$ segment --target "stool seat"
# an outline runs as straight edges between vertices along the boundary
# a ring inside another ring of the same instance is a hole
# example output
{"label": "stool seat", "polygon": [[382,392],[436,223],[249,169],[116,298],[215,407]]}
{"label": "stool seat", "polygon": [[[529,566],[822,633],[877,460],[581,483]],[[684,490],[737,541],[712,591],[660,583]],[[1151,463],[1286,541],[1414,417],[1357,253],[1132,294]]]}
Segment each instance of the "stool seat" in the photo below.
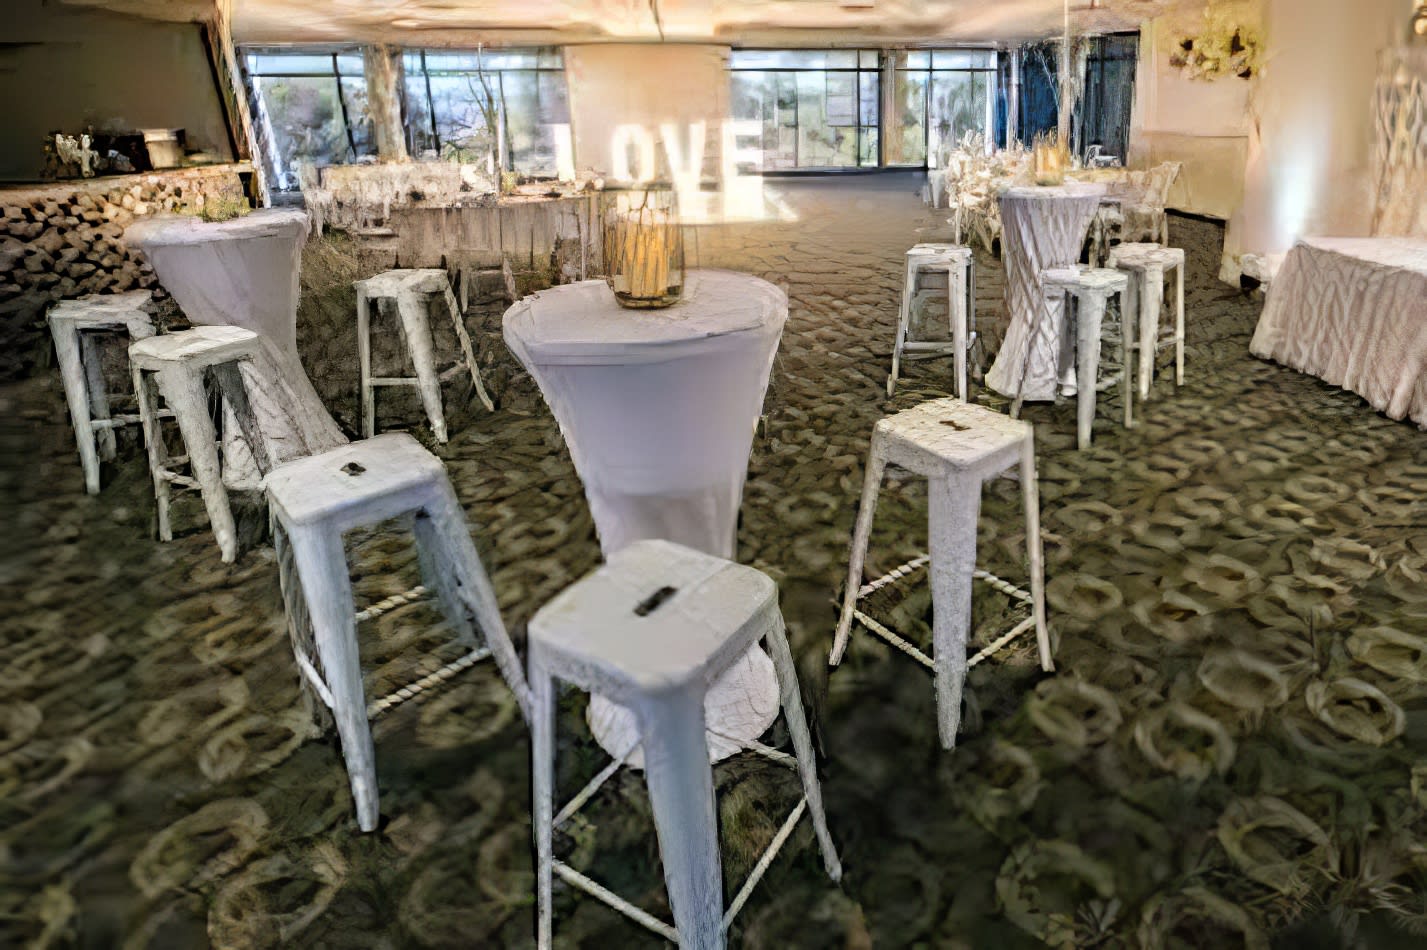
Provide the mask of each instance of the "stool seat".
{"label": "stool seat", "polygon": [[[1077,445],[1082,452],[1091,446],[1096,397],[1101,384],[1098,379],[1102,328],[1109,299],[1119,294],[1123,303],[1131,285],[1131,277],[1120,269],[1071,267],[1046,269],[1040,276],[1041,290],[1047,305],[1062,302],[1068,294],[1076,302],[1074,339],[1077,392]],[[1133,390],[1129,354],[1134,350],[1135,320],[1122,320],[1119,347],[1121,373],[1119,383],[1124,400],[1124,427],[1132,428]],[[1018,399],[1012,406],[1012,415],[1019,415],[1020,404]]]}
{"label": "stool seat", "polygon": [[264,487],[284,520],[295,525],[329,520],[343,530],[362,523],[372,523],[412,509],[415,497],[425,492],[434,481],[446,479],[445,465],[410,436],[399,433],[387,433],[281,465],[264,478]]}
{"label": "stool seat", "polygon": [[[524,712],[528,707],[528,690],[491,586],[442,463],[407,434],[391,433],[281,465],[263,479],[271,511],[285,609],[296,662],[309,687],[333,712],[361,830],[375,830],[379,817],[375,757],[356,641],[357,615],[343,539],[347,531],[409,514],[424,586],[401,596],[403,602],[434,591],[458,641],[472,648],[465,656],[395,695],[404,699],[420,688],[420,682],[441,680],[491,654]],[[485,647],[477,648],[477,630],[484,636]]]}
{"label": "stool seat", "polygon": [[[528,623],[533,822],[537,859],[537,947],[546,950],[553,940],[552,885],[555,874],[688,950],[722,950],[729,925],[805,811],[810,817],[828,875],[836,881],[843,871],[826,825],[809,730],[773,581],[759,572],[664,540],[637,541],[610,555],[608,561],[542,607]],[[674,926],[670,927],[554,857],[554,830],[575,813],[635,750],[603,770],[565,808],[555,811],[555,681],[559,679],[626,704],[634,713]],[[778,679],[780,698],[795,756],[753,743],[746,747],[797,768],[804,793],[725,912],[713,774],[708,756],[705,708],[709,687],[759,640],[766,640]]]}
{"label": "stool seat", "polygon": [[211,366],[251,357],[260,349],[259,338],[253,331],[233,326],[202,326],[176,333],[148,338],[130,345],[129,351],[132,364],[148,369],[159,369],[165,365],[182,363],[194,368]]}
{"label": "stool seat", "polygon": [[422,269],[394,269],[354,283],[370,297],[396,297],[404,293],[427,294],[442,294],[449,286],[447,271],[434,268]]}
{"label": "stool seat", "polygon": [[1061,289],[1069,293],[1081,294],[1100,293],[1107,296],[1125,290],[1130,279],[1122,272],[1108,268],[1071,268],[1054,268],[1043,271],[1041,277],[1043,286]]}
{"label": "stool seat", "polygon": [[[1186,256],[1182,248],[1166,247],[1155,243],[1138,242],[1118,245],[1109,252],[1107,266],[1130,272],[1134,277],[1126,293],[1127,303],[1126,312],[1138,318],[1139,375],[1137,381],[1140,399],[1148,399],[1155,366],[1155,356],[1160,349],[1173,346],[1175,351],[1175,386],[1183,385],[1184,379],[1185,313],[1184,309]],[[1164,274],[1171,269],[1176,272],[1175,320],[1171,332],[1161,336],[1160,327]]]}
{"label": "stool seat", "polygon": [[555,597],[529,624],[530,645],[566,671],[584,669],[589,677],[579,682],[616,700],[646,691],[681,686],[700,679],[706,684],[767,633],[770,611],[777,612],[777,590],[773,580],[760,572],[662,540],[636,542],[611,555],[607,564]]}
{"label": "stool seat", "polygon": [[68,320],[82,326],[125,326],[132,330],[136,327],[149,331],[145,335],[153,335],[152,318],[142,309],[153,300],[151,292],[143,290],[111,294],[95,294],[59,301],[49,309],[48,320]]}
{"label": "stool seat", "polygon": [[908,256],[916,259],[918,263],[925,264],[957,262],[967,263],[972,260],[972,250],[968,247],[952,244],[929,242],[924,242],[915,245],[907,251]]}
{"label": "stool seat", "polygon": [[[893,396],[904,359],[952,356],[955,387],[962,400],[967,401],[967,355],[976,341],[974,329],[975,277],[974,259],[970,248],[955,244],[920,242],[905,253],[905,272],[890,374],[887,381],[887,396]],[[946,299],[951,340],[909,340],[914,314],[930,299]],[[945,289],[921,286],[923,278],[944,273]]]}
{"label": "stool seat", "polygon": [[132,415],[114,415],[111,411],[111,397],[106,386],[100,354],[95,351],[101,332],[127,331],[131,342],[150,337],[155,333],[151,316],[141,308],[152,301],[152,294],[142,290],[116,294],[97,294],[58,302],[51,307],[47,316],[79,453],[87,492],[94,495],[100,490],[100,459],[113,459],[118,448],[113,431],[139,419]]}
{"label": "stool seat", "polygon": [[[879,421],[874,429],[849,559],[849,569],[829,664],[839,666],[849,641],[854,619],[933,671],[937,696],[939,736],[945,749],[954,747],[959,726],[963,683],[970,663],[967,654],[972,609],[972,581],[979,578],[1029,606],[1031,614],[982,653],[983,657],[1028,630],[1036,632],[1042,669],[1052,671],[1051,646],[1045,620],[1043,564],[1032,425],[950,397],[931,401]],[[927,478],[929,553],[864,586],[862,575],[881,483],[889,463]],[[976,546],[982,482],[1012,467],[1019,467],[1024,509],[1031,588],[1028,592],[977,568]],[[932,591],[934,658],[857,609],[859,599],[926,563]]]}
{"label": "stool seat", "polygon": [[[247,452],[260,475],[271,469],[270,457],[239,366],[256,360],[262,352],[259,336],[251,331],[234,326],[204,326],[138,341],[129,345],[129,355],[154,485],[160,540],[170,541],[169,504],[172,484],[199,489],[224,561],[231,563],[237,557],[237,533],[224,479],[238,453]],[[180,430],[192,476],[181,475],[170,466],[183,460],[169,458],[159,426],[161,415],[155,404],[151,383],[167,403]],[[210,368],[223,402],[226,417],[242,435],[220,456],[214,422],[210,416],[205,378]]]}
{"label": "stool seat", "polygon": [[1184,264],[1185,252],[1182,248],[1168,247],[1153,243],[1137,242],[1118,245],[1110,250],[1108,258],[1109,266],[1135,270],[1142,270],[1151,266],[1158,266],[1168,268]]}
{"label": "stool seat", "polygon": [[958,473],[974,473],[988,479],[1019,460],[1022,445],[1033,432],[1031,424],[955,398],[944,398],[927,402],[877,421],[873,436],[884,448],[886,461],[926,477],[937,477]]}
{"label": "stool seat", "polygon": [[[385,386],[410,386],[418,390],[435,438],[440,443],[448,442],[448,434],[439,384],[448,374],[437,372],[433,338],[423,298],[434,295],[442,298],[447,308],[461,353],[461,362],[451,369],[458,371],[463,368],[470,375],[475,392],[488,411],[494,411],[494,405],[482,384],[474,348],[464,323],[463,311],[456,299],[445,269],[394,269],[353,283],[357,298],[357,323],[362,432],[368,439],[375,434],[375,388]],[[403,333],[409,350],[415,376],[378,377],[372,371],[370,307],[372,300],[395,299]]]}

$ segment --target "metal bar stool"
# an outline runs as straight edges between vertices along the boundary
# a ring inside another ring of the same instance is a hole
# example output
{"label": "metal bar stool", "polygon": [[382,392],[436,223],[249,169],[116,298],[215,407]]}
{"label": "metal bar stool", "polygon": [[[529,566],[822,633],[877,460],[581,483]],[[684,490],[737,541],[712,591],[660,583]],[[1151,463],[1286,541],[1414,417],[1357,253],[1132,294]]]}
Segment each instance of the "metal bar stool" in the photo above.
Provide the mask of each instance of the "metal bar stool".
{"label": "metal bar stool", "polygon": [[[894,394],[903,359],[949,356],[953,356],[956,391],[963,402],[968,400],[967,373],[967,353],[975,341],[975,279],[973,254],[970,248],[951,244],[921,243],[908,250],[897,332],[893,351],[892,368],[887,385],[888,397]],[[937,291],[919,290],[922,274],[946,273],[949,326],[953,337],[951,341],[911,341],[907,339],[913,317],[927,300],[942,296]]]}

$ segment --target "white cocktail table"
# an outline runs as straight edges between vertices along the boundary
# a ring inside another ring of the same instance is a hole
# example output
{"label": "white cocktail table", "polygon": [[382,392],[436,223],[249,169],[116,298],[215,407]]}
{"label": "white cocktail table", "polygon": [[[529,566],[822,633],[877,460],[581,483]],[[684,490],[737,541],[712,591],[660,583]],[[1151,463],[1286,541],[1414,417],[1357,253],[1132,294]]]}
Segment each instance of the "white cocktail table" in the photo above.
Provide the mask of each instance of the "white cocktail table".
{"label": "white cocktail table", "polygon": [[1063,370],[1065,386],[1073,392],[1075,368],[1074,359],[1063,359],[1061,349],[1071,343],[1064,331],[1064,302],[1047,302],[1040,289],[1040,275],[1045,269],[1069,267],[1077,262],[1090,224],[1107,186],[1094,183],[1069,183],[1053,187],[1013,187],[1001,193],[1002,240],[1006,274],[1006,298],[1010,322],[1002,345],[985,378],[987,386],[1005,396],[1036,402],[1054,399],[1058,372]]}
{"label": "white cocktail table", "polygon": [[[512,305],[503,318],[505,343],[534,377],[563,432],[582,482],[605,557],[637,540],[664,538],[726,559],[734,558],[736,525],[752,439],[787,313],[787,295],[768,282],[748,275],[714,270],[693,270],[687,275],[683,300],[666,310],[621,309],[604,281],[583,281],[540,292]],[[717,761],[764,733],[776,717],[780,703],[773,667],[767,655],[755,646],[709,690],[706,703],[710,754]],[[625,754],[638,736],[632,714],[597,695],[590,703],[589,722],[598,742],[615,757]],[[629,761],[637,767],[643,762],[638,751]]]}
{"label": "white cocktail table", "polygon": [[[193,324],[239,326],[259,334],[266,359],[243,367],[250,399],[274,464],[330,449],[347,441],[319,398],[300,362],[295,335],[302,246],[310,229],[306,212],[294,209],[266,209],[222,222],[207,222],[191,216],[162,216],[136,222],[125,231],[125,241],[143,252],[163,285]],[[227,445],[235,456],[225,468],[225,480],[233,488],[257,488],[258,474],[240,445]]]}

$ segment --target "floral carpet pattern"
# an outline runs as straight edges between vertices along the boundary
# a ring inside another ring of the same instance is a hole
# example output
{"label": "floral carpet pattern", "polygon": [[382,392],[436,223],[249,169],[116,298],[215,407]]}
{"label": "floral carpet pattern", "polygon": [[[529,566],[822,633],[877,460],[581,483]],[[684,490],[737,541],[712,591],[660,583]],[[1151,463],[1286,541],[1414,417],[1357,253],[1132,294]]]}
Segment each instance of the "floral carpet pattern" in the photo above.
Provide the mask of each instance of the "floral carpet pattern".
{"label": "floral carpet pattern", "polygon": [[[1126,432],[1113,391],[1101,399],[1093,449],[1076,452],[1073,400],[1027,407],[1037,432],[1050,617],[1058,671],[1041,673],[1028,638],[972,669],[958,748],[940,750],[931,683],[911,661],[859,628],[841,668],[826,666],[870,431],[880,415],[948,394],[949,361],[913,362],[891,401],[884,392],[905,248],[943,223],[919,203],[912,175],[770,184],[798,218],[701,233],[690,249],[700,264],[755,272],[788,289],[792,307],[750,464],[737,553],[777,580],[820,751],[829,822],[847,870],[841,886],[826,880],[804,821],[729,931],[745,947],[1411,947],[1427,941],[1427,433],[1380,417],[1356,397],[1247,354],[1261,300],[1215,282],[1222,228],[1176,217],[1171,239],[1189,252],[1187,382],[1178,392],[1165,376]],[[274,559],[257,502],[238,499],[246,553],[224,566],[193,498],[175,507],[176,541],[154,542],[149,474],[129,432],[98,496],[85,496],[55,370],[0,384],[0,594],[0,945],[21,947],[518,947],[534,945],[527,735],[512,698],[488,662],[374,721],[383,826],[358,834],[338,745],[313,725],[287,643]],[[544,600],[597,564],[598,548],[577,475],[542,398],[500,343],[498,304],[467,316],[500,406],[489,414],[452,384],[452,442],[440,448],[514,635]],[[564,832],[556,852],[606,885],[667,919],[648,805],[638,774],[622,771]],[[746,755],[717,769],[727,893],[738,887],[797,795],[790,772]],[[387,694],[460,655],[438,613],[418,601],[359,628],[369,700]],[[308,279],[298,327],[308,368],[338,419],[351,428],[356,401],[350,287]],[[406,590],[417,581],[410,537],[391,525],[350,537],[354,589],[363,605]],[[926,493],[912,478],[885,484],[868,565],[878,575],[924,550]],[[660,946],[661,940],[578,893],[556,887],[556,937],[561,947]],[[986,567],[1013,580],[1025,571],[1019,487],[997,480],[985,488],[978,548]],[[566,798],[606,762],[583,725],[583,696],[562,697],[559,786]],[[931,603],[920,574],[869,600],[869,612],[926,645]],[[978,252],[979,331],[990,354],[1004,327],[1000,263]],[[1004,596],[978,588],[974,640],[984,646],[1010,616]],[[394,399],[383,426],[421,418]]]}

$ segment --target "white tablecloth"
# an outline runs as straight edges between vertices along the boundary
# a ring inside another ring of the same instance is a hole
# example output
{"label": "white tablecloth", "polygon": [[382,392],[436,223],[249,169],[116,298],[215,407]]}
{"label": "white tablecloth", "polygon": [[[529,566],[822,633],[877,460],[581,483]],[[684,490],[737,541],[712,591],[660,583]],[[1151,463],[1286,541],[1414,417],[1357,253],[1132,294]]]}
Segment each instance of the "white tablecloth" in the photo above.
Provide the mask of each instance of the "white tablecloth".
{"label": "white tablecloth", "polygon": [[1271,359],[1363,396],[1374,408],[1395,419],[1410,418],[1427,429],[1427,241],[1402,238],[1308,238],[1293,246],[1272,283],[1249,350],[1256,356]]}
{"label": "white tablecloth", "polygon": [[[125,231],[125,241],[143,252],[166,290],[171,293],[190,321],[202,325],[235,325],[254,331],[261,337],[268,363],[244,368],[250,396],[274,463],[322,451],[347,441],[322,403],[300,363],[296,341],[296,319],[302,246],[310,227],[305,212],[291,209],[268,209],[218,223],[187,216],[156,217],[137,222]],[[227,445],[232,455],[224,480],[236,487],[255,487],[257,474],[239,439]]]}
{"label": "white tablecloth", "polygon": [[[1055,187],[1016,187],[1000,194],[1003,256],[1006,267],[1006,298],[1010,320],[1005,339],[985,379],[989,388],[1014,399],[1020,386],[1023,367],[1026,377],[1022,397],[1030,402],[1054,399],[1058,370],[1063,368],[1068,385],[1074,386],[1074,362],[1061,356],[1064,322],[1064,305],[1046,307],[1039,286],[1039,275],[1045,269],[1070,266],[1077,262],[1091,221],[1107,188],[1102,184],[1072,183]],[[1027,345],[1032,345],[1029,364],[1026,360]]]}
{"label": "white tablecloth", "polygon": [[[732,560],[737,517],[754,430],[787,314],[787,295],[766,281],[747,275],[714,270],[690,271],[682,301],[662,311],[621,309],[604,281],[586,281],[542,291],[515,304],[503,317],[506,344],[536,380],[562,430],[585,491],[605,555],[639,539],[665,539]],[[706,710],[710,729],[743,739],[757,738],[777,715],[778,699],[771,661],[755,647],[710,692]],[[597,697],[591,705],[590,725],[610,754],[621,755],[635,734],[632,716]],[[738,745],[709,737],[716,758],[736,751]]]}

